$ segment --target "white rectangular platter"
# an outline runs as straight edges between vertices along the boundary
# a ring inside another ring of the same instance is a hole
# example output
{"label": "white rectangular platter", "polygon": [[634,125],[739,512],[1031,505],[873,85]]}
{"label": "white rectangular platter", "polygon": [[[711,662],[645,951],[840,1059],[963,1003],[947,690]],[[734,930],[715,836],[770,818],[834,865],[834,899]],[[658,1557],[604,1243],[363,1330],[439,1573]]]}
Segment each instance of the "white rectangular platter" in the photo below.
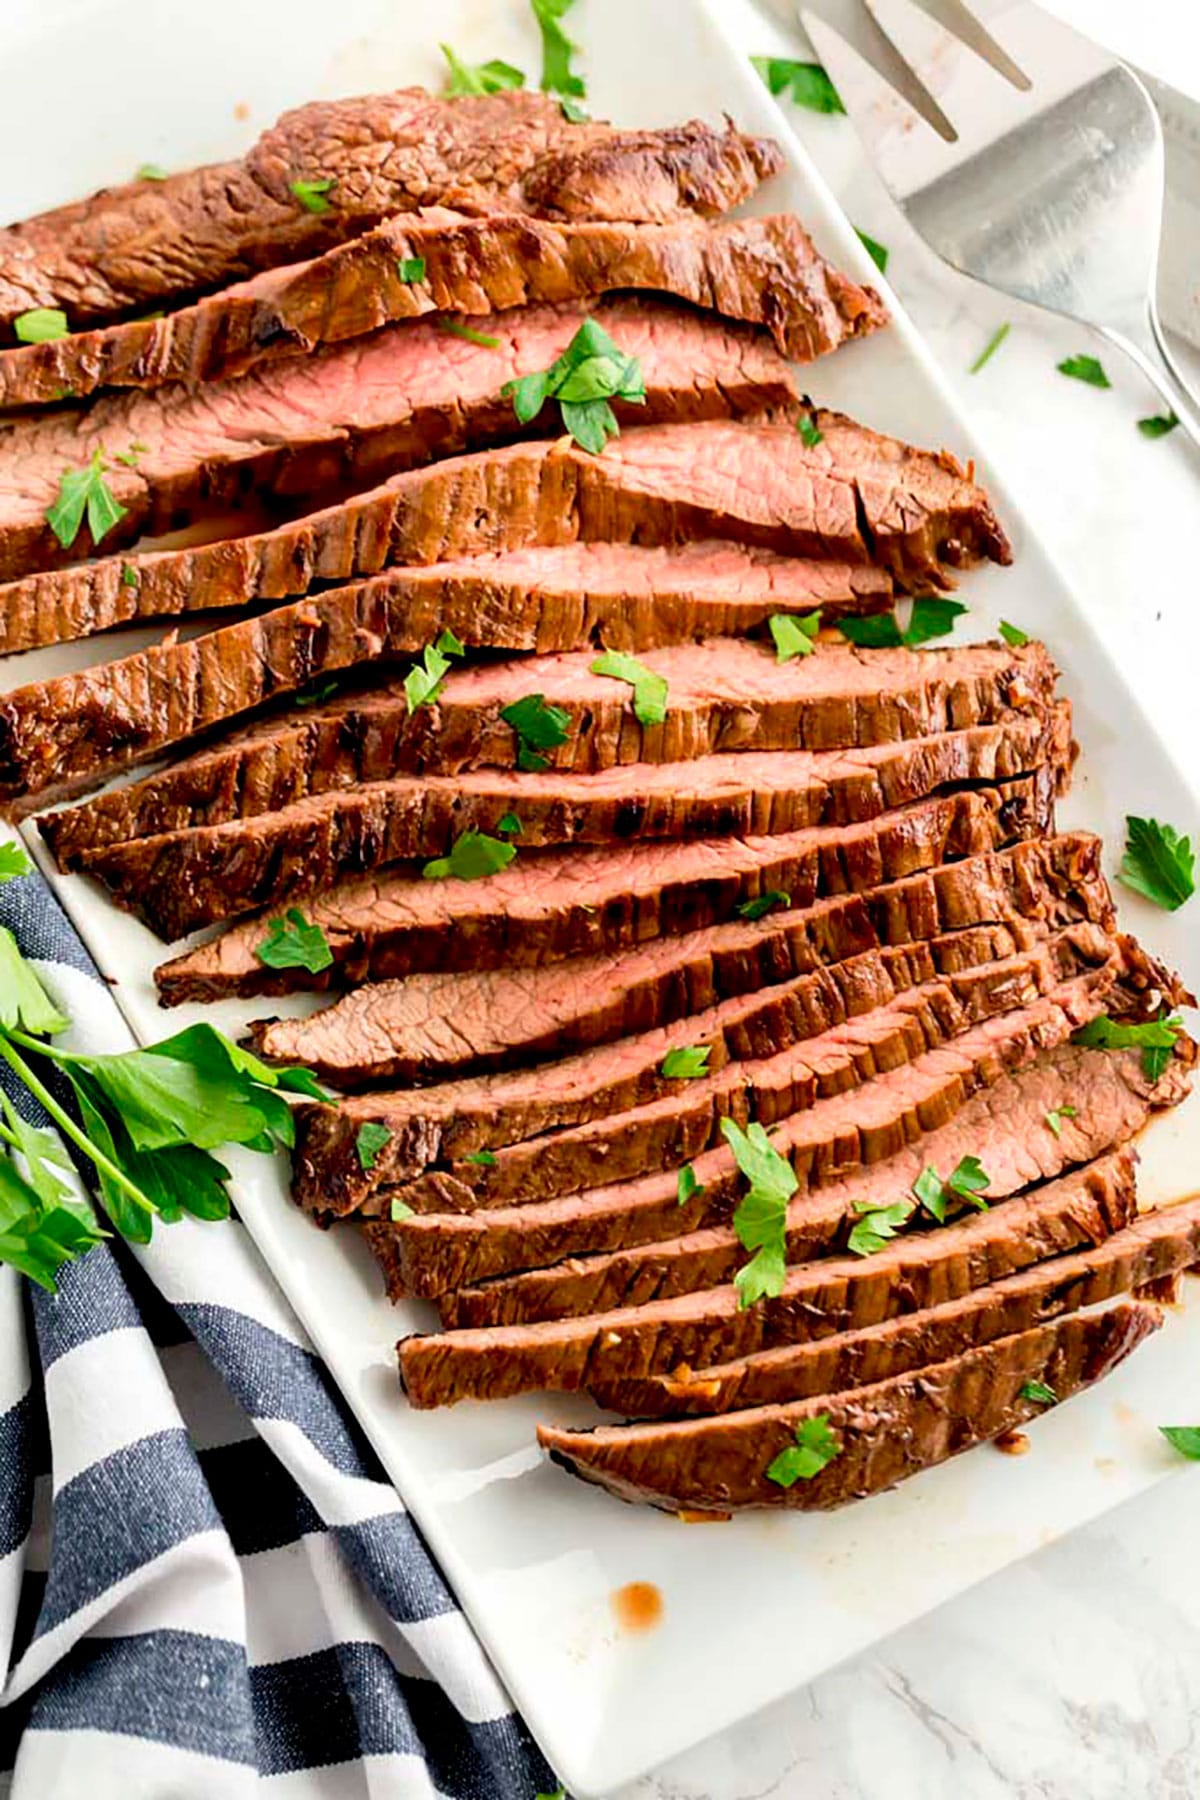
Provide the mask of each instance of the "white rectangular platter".
{"label": "white rectangular platter", "polygon": [[[431,1325],[429,1312],[385,1303],[373,1266],[352,1232],[317,1233],[288,1201],[283,1169],[241,1157],[238,1207],[342,1386],[551,1762],[575,1797],[604,1795],[1043,1544],[1170,1475],[1177,1465],[1155,1426],[1194,1419],[1200,1369],[1200,1292],[1116,1378],[1037,1423],[1032,1455],[1016,1461],[985,1447],[892,1493],[829,1517],[750,1516],[702,1529],[622,1505],[541,1463],[532,1435],[538,1418],[587,1418],[588,1405],[554,1398],[414,1414],[399,1395],[391,1345],[402,1332]],[[2,211],[13,218],[123,177],[147,158],[175,167],[236,152],[285,107],[307,99],[441,80],[436,38],[477,60],[499,55],[536,70],[538,57],[522,0],[442,0],[434,15],[407,0],[205,0],[156,0],[151,19],[130,0],[100,0],[36,9],[22,1],[6,46],[0,161],[8,176]],[[1046,638],[1062,666],[1084,754],[1063,820],[1104,831],[1114,868],[1127,811],[1152,813],[1193,829],[1197,801],[1089,624],[977,450],[918,338],[899,313],[891,330],[814,368],[806,378],[813,394],[887,431],[976,457],[1015,545],[1015,567],[970,575],[965,636],[991,636],[1001,615]],[[732,114],[741,127],[782,137],[789,166],[758,198],[757,209],[799,211],[826,253],[867,280],[876,276],[855,235],[746,62],[725,42],[721,0],[581,0],[570,26],[583,45],[593,110],[632,125]],[[51,877],[141,1039],[154,1039],[201,1015],[234,1032],[263,1002],[161,1012],[151,978],[162,947],[79,878]],[[1144,1191],[1149,1200],[1175,1199],[1197,1183],[1200,1109],[1187,1105],[1146,1139]],[[1196,984],[1200,976],[1194,926],[1129,899],[1126,922]],[[664,1606],[656,1628],[634,1635],[619,1625],[611,1597],[630,1581],[654,1583]],[[95,658],[86,644],[0,664],[0,689]],[[104,641],[105,656],[146,638]]]}

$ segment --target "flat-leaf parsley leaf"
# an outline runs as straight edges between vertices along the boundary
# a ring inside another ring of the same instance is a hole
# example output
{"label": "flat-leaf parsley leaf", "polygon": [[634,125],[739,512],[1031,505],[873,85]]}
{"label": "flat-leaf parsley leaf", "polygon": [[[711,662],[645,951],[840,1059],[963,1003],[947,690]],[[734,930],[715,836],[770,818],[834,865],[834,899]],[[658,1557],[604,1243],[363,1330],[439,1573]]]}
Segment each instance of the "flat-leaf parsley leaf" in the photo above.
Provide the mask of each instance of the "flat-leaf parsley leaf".
{"label": "flat-leaf parsley leaf", "polygon": [[290,908],[284,918],[274,918],[268,921],[268,935],[256,948],[255,954],[260,962],[273,969],[302,968],[311,973],[316,974],[331,966],[334,959],[323,930],[319,924],[309,921],[299,908]]}
{"label": "flat-leaf parsley leaf", "polygon": [[828,1414],[818,1414],[797,1424],[794,1430],[794,1444],[788,1446],[775,1457],[765,1472],[768,1479],[785,1488],[791,1488],[797,1481],[812,1479],[839,1455],[842,1447],[832,1428]]}
{"label": "flat-leaf parsley leaf", "polygon": [[74,543],[85,517],[95,546],[126,514],[127,509],[116,501],[105,479],[106,466],[103,451],[97,448],[85,468],[64,470],[61,475],[59,497],[44,515],[61,546],[69,549]]}
{"label": "flat-leaf parsley leaf", "polygon": [[752,56],[750,60],[774,97],[787,92],[794,102],[813,111],[829,114],[844,113],[845,109],[831,80],[821,64],[776,57]]}
{"label": "flat-leaf parsley leaf", "polygon": [[777,662],[784,663],[798,656],[810,656],[815,648],[815,640],[820,627],[822,612],[818,609],[807,614],[772,614],[767,622],[775,646]]}
{"label": "flat-leaf parsley leaf", "polygon": [[1181,836],[1172,826],[1150,818],[1130,816],[1126,817],[1127,841],[1125,854],[1117,873],[1122,883],[1167,910],[1177,910],[1195,893],[1195,858],[1189,838]]}
{"label": "flat-leaf parsley leaf", "polygon": [[429,861],[423,866],[422,875],[428,880],[451,878],[474,880],[488,877],[506,868],[517,854],[515,846],[479,831],[467,830],[459,835],[447,856]]}
{"label": "flat-leaf parsley leaf", "polygon": [[666,678],[648,668],[637,659],[623,652],[609,651],[591,663],[591,672],[625,682],[633,688],[633,711],[639,722],[645,725],[659,725],[666,720],[668,685]]}

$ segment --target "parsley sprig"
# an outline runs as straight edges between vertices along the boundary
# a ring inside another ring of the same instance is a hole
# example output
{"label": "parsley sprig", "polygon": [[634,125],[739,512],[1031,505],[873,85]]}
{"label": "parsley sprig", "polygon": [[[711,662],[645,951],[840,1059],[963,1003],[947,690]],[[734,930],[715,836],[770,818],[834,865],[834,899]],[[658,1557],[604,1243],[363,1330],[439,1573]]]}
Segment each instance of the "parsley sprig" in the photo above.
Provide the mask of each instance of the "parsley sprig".
{"label": "parsley sprig", "polygon": [[435,643],[426,646],[404,680],[405,695],[410,714],[423,705],[434,705],[440,696],[445,678],[451,667],[450,658],[465,656],[465,647],[453,632],[447,629],[441,633]]}
{"label": "parsley sprig", "polygon": [[14,333],[19,342],[28,345],[59,340],[69,335],[68,317],[63,310],[54,308],[34,308],[16,317],[13,322]]}
{"label": "parsley sprig", "polygon": [[517,768],[531,772],[541,772],[549,767],[549,759],[540,753],[544,750],[555,748],[566,742],[571,721],[571,714],[564,709],[547,703],[542,693],[534,693],[522,697],[501,710],[500,718],[512,727],[518,739]]}
{"label": "parsley sprig", "polygon": [[821,620],[821,611],[818,609],[806,614],[772,614],[767,622],[775,648],[777,661],[781,664],[799,656],[804,658],[813,654]]}
{"label": "parsley sprig", "polygon": [[576,0],[529,0],[541,34],[542,46],[542,61],[541,88],[558,99],[564,116],[571,122],[579,123],[588,117],[579,102],[586,94],[586,86],[581,77],[572,69],[571,60],[580,47],[566,36],[560,21],[574,4]]}
{"label": "parsley sprig", "polygon": [[872,648],[914,648],[932,639],[951,634],[957,618],[968,610],[961,602],[936,596],[920,596],[913,601],[908,624],[901,629],[894,612],[859,617],[851,616],[839,620],[837,626],[839,632],[857,646]]}
{"label": "parsley sprig", "polygon": [[256,947],[255,955],[265,966],[276,969],[302,968],[315,975],[333,965],[334,958],[323,929],[318,923],[308,920],[300,908],[290,908],[284,918],[269,919],[267,937]]}
{"label": "parsley sprig", "polygon": [[1167,910],[1177,910],[1195,893],[1195,858],[1190,839],[1183,836],[1170,825],[1151,818],[1126,816],[1127,846],[1117,874],[1122,883]]}
{"label": "parsley sprig", "polygon": [[[287,1094],[326,1098],[307,1070],[270,1068],[207,1024],[197,1024],[154,1046],[115,1054],[91,1055],[67,1051],[51,1042],[70,1026],[7,930],[0,929],[0,1058],[94,1171],[99,1198],[109,1226],[133,1242],[149,1242],[155,1220],[172,1223],[187,1214],[207,1221],[229,1216],[228,1171],[212,1152],[227,1143],[266,1153],[294,1144],[294,1125]],[[89,1203],[77,1196],[63,1176],[71,1169],[54,1134],[23,1121],[7,1097],[0,1096],[0,1257],[53,1293],[58,1269],[110,1235]],[[68,1086],[71,1105],[53,1089],[47,1063]],[[27,872],[10,853],[5,858],[6,878]]]}
{"label": "parsley sprig", "polygon": [[765,1472],[768,1479],[785,1488],[791,1488],[798,1480],[811,1480],[841,1453],[842,1446],[832,1428],[828,1414],[819,1414],[802,1421],[794,1428],[794,1444],[788,1446],[775,1457]]}
{"label": "parsley sprig", "polygon": [[1138,1023],[1118,1022],[1103,1013],[1075,1032],[1070,1040],[1075,1044],[1114,1051],[1140,1047],[1142,1070],[1149,1080],[1156,1082],[1165,1071],[1173,1056],[1175,1043],[1183,1028],[1179,1015],[1164,1016]]}
{"label": "parsley sprig", "polygon": [[733,1216],[734,1231],[742,1245],[754,1254],[738,1272],[734,1282],[742,1309],[765,1297],[777,1297],[782,1291],[786,1273],[787,1203],[799,1184],[790,1163],[772,1146],[762,1125],[754,1121],[743,1131],[731,1118],[721,1120],[721,1130],[749,1187]]}
{"label": "parsley sprig", "polygon": [[666,720],[668,685],[666,678],[651,669],[634,657],[622,652],[610,651],[595,659],[590,666],[592,673],[625,682],[633,687],[633,712],[638,721],[645,725],[659,725]]}
{"label": "parsley sprig", "polygon": [[525,75],[521,70],[499,59],[494,59],[482,64],[471,64],[460,58],[449,45],[442,43],[440,47],[449,67],[449,77],[444,91],[448,97],[460,97],[466,95],[487,95],[507,90],[520,89],[525,86]]}
{"label": "parsley sprig", "polygon": [[447,856],[428,861],[421,870],[426,880],[452,878],[467,880],[483,879],[505,869],[518,853],[515,845],[476,830],[466,830],[457,837]]}
{"label": "parsley sprig", "polygon": [[504,398],[511,398],[515,416],[523,424],[534,420],[548,401],[558,402],[564,428],[582,448],[597,456],[621,429],[609,403],[616,397],[633,404],[645,404],[645,382],[639,359],[623,354],[607,332],[593,320],[587,318],[552,366],[505,383],[501,391]]}
{"label": "parsley sprig", "polygon": [[85,468],[64,470],[61,474],[58,499],[46,510],[45,517],[63,549],[71,548],[77,537],[85,517],[95,546],[126,515],[127,509],[116,500],[106,480],[106,464],[103,450],[97,447]]}
{"label": "parsley sprig", "polygon": [[845,109],[834,85],[821,64],[777,57],[751,56],[750,60],[773,96],[787,94],[797,104],[814,111],[827,114],[844,113]]}

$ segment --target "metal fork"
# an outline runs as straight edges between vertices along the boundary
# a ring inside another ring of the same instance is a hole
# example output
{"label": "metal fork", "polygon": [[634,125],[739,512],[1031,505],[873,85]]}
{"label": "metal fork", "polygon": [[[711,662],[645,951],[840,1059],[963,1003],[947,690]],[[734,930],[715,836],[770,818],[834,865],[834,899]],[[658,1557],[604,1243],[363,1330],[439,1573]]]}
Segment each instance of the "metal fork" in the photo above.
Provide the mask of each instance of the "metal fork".
{"label": "metal fork", "polygon": [[974,0],[969,14],[963,0],[925,0],[954,31],[909,0],[865,0],[905,76],[893,86],[847,40],[822,14],[802,4],[802,21],[888,189],[920,236],[952,267],[1016,298],[1090,326],[1131,358],[1200,448],[1200,424],[1162,332],[1154,297],[1165,177],[1159,117],[1142,83],[1125,65],[1027,0]]}

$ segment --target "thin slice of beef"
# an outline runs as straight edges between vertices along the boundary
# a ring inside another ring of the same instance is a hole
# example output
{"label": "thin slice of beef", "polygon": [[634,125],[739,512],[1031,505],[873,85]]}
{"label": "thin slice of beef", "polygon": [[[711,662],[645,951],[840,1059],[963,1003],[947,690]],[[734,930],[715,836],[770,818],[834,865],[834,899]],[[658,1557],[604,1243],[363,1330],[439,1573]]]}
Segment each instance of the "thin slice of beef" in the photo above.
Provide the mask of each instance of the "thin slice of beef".
{"label": "thin slice of beef", "polygon": [[[591,221],[565,224],[514,214],[472,219],[438,210],[393,217],[312,261],[288,264],[176,312],[99,327],[0,354],[0,407],[88,396],[101,387],[156,387],[173,382],[199,383],[241,374],[258,364],[368,334],[389,323],[439,312],[485,315],[511,308],[601,296],[617,289],[666,293],[724,316],[768,328],[782,354],[804,363],[884,324],[887,314],[874,290],[859,287],[820,258],[799,220],[789,215],[708,224],[694,217],[667,225],[623,225]],[[420,280],[405,279],[400,269],[416,260],[424,266]]]}
{"label": "thin slice of beef", "polygon": [[[720,1142],[718,1119],[745,1113],[766,1123],[865,1082],[987,1018],[1007,1010],[1112,957],[1113,941],[1099,926],[1074,925],[1011,958],[939,979],[927,944],[876,951],[752,995],[737,997],[666,1027],[524,1071],[477,1077],[420,1089],[354,1096],[335,1108],[311,1105],[299,1110],[293,1197],[313,1210],[337,1213],[355,1208],[379,1187],[405,1183],[400,1197],[417,1210],[439,1212],[456,1196],[465,1210],[527,1203],[591,1185],[589,1169],[606,1184],[660,1165],[655,1136],[690,1128]],[[366,1172],[355,1152],[358,1132],[367,1121],[391,1133]],[[703,1072],[682,1079],[663,1074],[666,1057],[686,1051],[703,1062]]]}
{"label": "thin slice of beef", "polygon": [[[74,329],[193,295],[342,243],[392,215],[442,203],[466,213],[525,212],[541,217],[649,221],[718,214],[738,204],[781,165],[775,144],[695,122],[658,131],[623,132],[601,122],[567,123],[555,97],[527,91],[448,99],[412,87],[383,95],[313,103],[287,113],[241,159],[113,188],[23,221],[0,233],[0,321],[7,329],[25,310],[61,307]],[[326,210],[309,210],[296,198],[296,182],[330,183]]]}
{"label": "thin slice of beef", "polygon": [[44,796],[78,789],[304,686],[316,678],[418,655],[448,629],[470,650],[579,650],[592,645],[634,651],[762,627],[774,613],[821,609],[825,617],[877,610],[892,597],[887,577],[848,565],[786,559],[711,543],[682,551],[588,544],[545,548],[390,574],[324,592],[181,643],[173,636],[149,650],[16,690],[0,702],[0,795]]}
{"label": "thin slice of beef", "polygon": [[[704,1148],[712,1133],[708,1120],[698,1129],[685,1119],[675,1136],[673,1162],[663,1145],[652,1173],[530,1203],[466,1212],[419,1213],[385,1227],[396,1239],[395,1266],[405,1288],[425,1297],[452,1295],[447,1317],[524,1318],[595,1309],[599,1290],[623,1305],[631,1283],[648,1282],[652,1292],[684,1292],[731,1279],[746,1257],[730,1221],[743,1187],[729,1148]],[[1068,1041],[1076,1029],[1124,999],[1110,968],[1073,978],[1019,1010],[983,1022],[859,1087],[821,1099],[781,1119],[772,1137],[773,1147],[791,1163],[799,1186],[795,1207],[800,1245],[807,1245],[805,1195],[894,1156],[921,1133],[946,1125],[974,1095],[994,1085],[1003,1074]],[[676,1175],[685,1160],[692,1164],[699,1190],[680,1203]],[[599,1261],[600,1252],[630,1251],[649,1244],[660,1247],[647,1255]],[[491,1287],[463,1298],[465,1284],[491,1281]],[[743,1123],[751,1109],[745,1101],[730,1111]],[[565,1271],[547,1268],[565,1258],[575,1259]],[[986,1143],[964,1153],[986,1159]],[[1167,1104],[1172,1088],[1155,1097]]]}
{"label": "thin slice of beef", "polygon": [[928,943],[935,967],[943,975],[1027,949],[1052,929],[1083,918],[1111,926],[1112,900],[1100,870],[1100,840],[1082,833],[1019,843],[1010,850],[941,867],[865,895],[842,896],[805,909],[770,910],[761,918],[711,926],[681,938],[655,939],[618,957],[578,957],[545,967],[425,974],[357,989],[327,1009],[306,1018],[256,1021],[250,1028],[252,1047],[268,1060],[310,1066],[321,1080],[344,1089],[385,1081],[429,1081],[542,1060],[671,1023],[723,1001],[892,944]]}
{"label": "thin slice of beef", "polygon": [[918,1313],[892,1317],[829,1337],[788,1345],[701,1368],[681,1364],[669,1373],[593,1385],[589,1391],[602,1407],[638,1418],[722,1413],[857,1387],[915,1369],[1127,1293],[1155,1289],[1200,1263],[1200,1201],[1194,1200],[1146,1214],[1095,1247],[1053,1259]]}
{"label": "thin slice of beef", "polygon": [[[161,532],[224,512],[254,487],[275,504],[320,496],[351,482],[364,484],[464,449],[553,431],[556,420],[520,425],[502,386],[522,374],[549,367],[578,330],[589,308],[567,304],[497,314],[482,342],[447,331],[439,319],[415,320],[197,389],[181,386],[101,397],[88,408],[19,419],[0,437],[0,576],[6,578],[76,560],[96,547],[85,529],[65,548],[47,522],[64,472],[84,468],[97,450],[110,460],[107,484],[124,513],[103,538],[109,552],[146,531]],[[615,404],[624,422],[703,420],[786,405],[796,393],[788,366],[762,333],[677,304],[637,298],[607,300],[589,311],[625,353],[639,359],[646,386],[645,405]],[[951,486],[956,509],[973,490],[962,481]],[[911,483],[924,466],[919,459],[900,478]]]}
{"label": "thin slice of beef", "polygon": [[1069,758],[1070,714],[1065,701],[1049,712],[933,737],[851,751],[786,751],[709,756],[685,763],[628,765],[592,774],[484,769],[450,776],[407,776],[305,798],[278,812],[131,841],[83,855],[80,865],[167,942],[198,928],[303,896],[406,859],[447,857],[463,833],[495,834],[504,819],[518,819],[520,851],[552,845],[621,843],[634,840],[769,836],[858,824],[957,784],[1005,782],[1045,765],[1061,768]]}
{"label": "thin slice of beef", "polygon": [[307,796],[407,774],[518,766],[522,739],[502,714],[535,694],[565,717],[562,743],[539,752],[545,766],[587,773],[635,762],[667,763],[735,751],[851,749],[991,724],[1050,705],[1058,674],[1043,645],[986,645],[937,650],[864,650],[821,640],[818,654],[780,662],[766,647],[733,637],[647,651],[639,660],[668,683],[669,707],[661,724],[639,722],[628,687],[593,672],[594,651],[572,652],[452,667],[432,703],[410,709],[402,680],[271,716],[145,779],[43,820],[42,828],[62,867],[77,867],[83,853],[128,840],[272,813]]}
{"label": "thin slice of beef", "polygon": [[[1032,1386],[1051,1388],[1060,1403],[1106,1376],[1163,1323],[1160,1309],[1143,1302],[1122,1302],[1100,1313],[1071,1317],[1005,1338],[937,1364],[847,1393],[705,1419],[578,1430],[540,1426],[539,1441],[557,1463],[624,1500],[646,1502],[669,1511],[725,1513],[758,1506],[822,1511],[881,1492],[908,1477],[1038,1417],[1046,1405],[1030,1395]],[[822,1419],[837,1445],[836,1455],[813,1478],[782,1486],[766,1473],[781,1452],[795,1445],[797,1428],[811,1419]]]}
{"label": "thin slice of beef", "polygon": [[938,864],[1046,834],[1053,812],[1054,782],[1045,770],[1002,786],[937,797],[860,826],[770,838],[525,853],[487,881],[426,881],[406,870],[341,885],[311,899],[304,912],[321,927],[334,961],[320,973],[268,968],[256,954],[267,933],[266,920],[242,921],[214,940],[177,956],[155,972],[163,1003],[343,986],[420,971],[534,966],[568,956],[617,950],[652,938],[677,935],[733,916],[739,904],[767,892],[786,891],[800,907],[826,895],[871,889]]}
{"label": "thin slice of beef", "polygon": [[909,1231],[872,1256],[829,1256],[789,1268],[782,1291],[745,1308],[734,1286],[598,1312],[579,1318],[406,1337],[399,1345],[401,1381],[414,1405],[425,1407],[470,1398],[502,1398],[533,1389],[572,1391],[602,1383],[667,1374],[682,1361],[712,1363],[821,1340],[885,1320],[918,1315],[949,1295],[962,1296],[1064,1252],[1101,1243],[1133,1222],[1137,1208],[1133,1154],[1122,1150],[1085,1170],[1072,1172],[1021,1197],[943,1227]]}
{"label": "thin slice of beef", "polygon": [[[848,461],[844,475],[823,443],[807,447],[793,429],[719,429],[715,423],[631,430],[595,458],[565,440],[511,445],[398,474],[382,486],[266,532],[180,550],[121,557],[30,576],[0,588],[1,647],[13,650],[90,634],[136,618],[170,615],[304,593],[315,582],[373,575],[393,563],[432,563],[462,556],[581,541],[662,546],[720,536],[745,545],[848,563],[858,570],[849,592],[877,598],[892,591],[883,563],[916,590],[949,583],[939,548],[1008,560],[1009,549],[982,490],[964,481],[952,460],[922,454],[830,414],[819,418]],[[488,569],[501,619],[521,600],[519,564]],[[631,593],[653,596],[661,586],[651,559],[627,561],[605,549],[601,567],[643,571]],[[578,630],[568,638],[492,639],[499,647],[576,648],[588,638]],[[481,641],[465,617],[459,633],[469,643]],[[542,585],[535,565],[526,571],[526,587]],[[831,597],[837,600],[848,577],[840,570]],[[741,590],[733,583],[721,592],[731,602]],[[415,591],[400,589],[411,606]]]}

